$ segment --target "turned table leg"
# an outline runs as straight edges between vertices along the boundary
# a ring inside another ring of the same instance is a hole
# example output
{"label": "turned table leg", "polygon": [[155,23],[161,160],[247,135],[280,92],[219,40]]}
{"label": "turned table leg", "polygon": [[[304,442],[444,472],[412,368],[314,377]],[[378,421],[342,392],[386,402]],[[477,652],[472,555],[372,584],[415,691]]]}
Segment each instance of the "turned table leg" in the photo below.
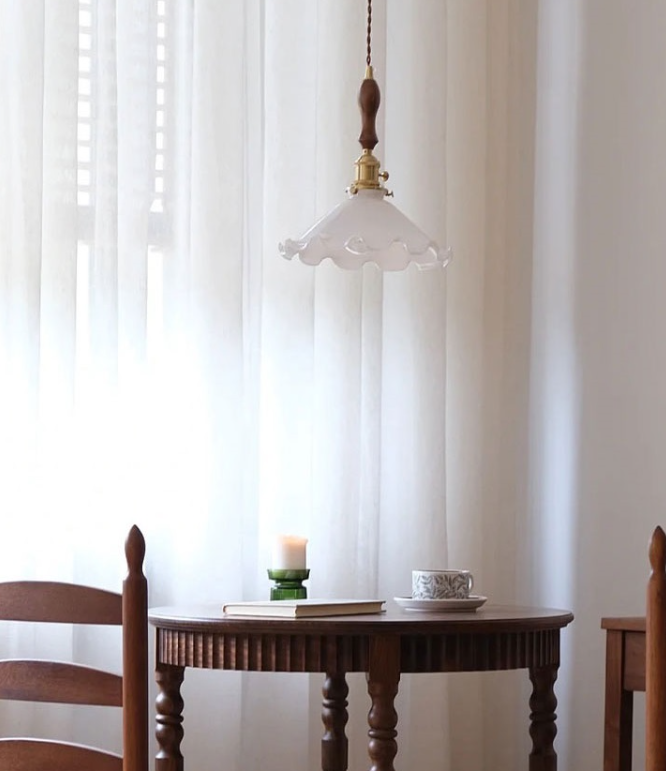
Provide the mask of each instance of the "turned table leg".
{"label": "turned table leg", "polygon": [[156,736],[159,748],[156,758],[155,767],[156,771],[184,771],[184,762],[180,747],[184,732],[182,725],[183,700],[179,691],[184,678],[184,667],[172,666],[158,664],[156,672],[156,680],[159,690],[156,700]]}
{"label": "turned table leg", "polygon": [[557,771],[557,758],[554,746],[554,740],[557,732],[556,721],[556,713],[557,701],[554,691],[554,684],[557,678],[558,664],[535,668],[530,668],[529,673],[533,689],[529,703],[531,711],[530,718],[530,733],[533,743],[533,747],[529,760],[529,771]]}
{"label": "turned table leg", "polygon": [[348,719],[347,706],[347,698],[349,690],[344,673],[327,673],[323,688],[322,719],[325,731],[321,744],[322,771],[346,771],[348,764],[348,741],[344,731]]}
{"label": "turned table leg", "polygon": [[369,755],[372,763],[370,771],[394,771],[393,761],[397,753],[396,730],[398,716],[394,706],[394,699],[397,694],[400,675],[400,640],[398,636],[386,636],[373,637],[370,641],[369,662],[369,670],[367,674],[367,686],[371,701],[371,708],[368,715],[369,731]]}

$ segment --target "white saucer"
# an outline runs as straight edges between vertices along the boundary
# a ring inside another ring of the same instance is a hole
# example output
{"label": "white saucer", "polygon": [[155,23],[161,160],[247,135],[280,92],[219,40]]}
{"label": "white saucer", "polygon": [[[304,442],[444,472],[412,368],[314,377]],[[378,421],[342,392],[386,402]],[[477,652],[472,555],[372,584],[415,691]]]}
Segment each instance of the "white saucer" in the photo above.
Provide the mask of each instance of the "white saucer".
{"label": "white saucer", "polygon": [[408,610],[427,611],[446,612],[473,611],[480,607],[488,600],[486,596],[471,595],[467,598],[463,599],[414,599],[410,597],[394,597],[394,601],[402,608]]}

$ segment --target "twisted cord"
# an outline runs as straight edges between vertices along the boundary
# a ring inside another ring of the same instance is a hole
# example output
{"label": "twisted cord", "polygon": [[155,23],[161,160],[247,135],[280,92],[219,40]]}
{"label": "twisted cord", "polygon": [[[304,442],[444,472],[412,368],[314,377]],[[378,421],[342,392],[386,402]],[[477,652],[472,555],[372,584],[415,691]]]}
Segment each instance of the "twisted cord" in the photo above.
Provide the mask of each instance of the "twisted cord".
{"label": "twisted cord", "polygon": [[368,0],[367,9],[367,35],[366,39],[367,45],[367,50],[366,63],[368,67],[371,66],[371,38],[372,16],[372,0]]}

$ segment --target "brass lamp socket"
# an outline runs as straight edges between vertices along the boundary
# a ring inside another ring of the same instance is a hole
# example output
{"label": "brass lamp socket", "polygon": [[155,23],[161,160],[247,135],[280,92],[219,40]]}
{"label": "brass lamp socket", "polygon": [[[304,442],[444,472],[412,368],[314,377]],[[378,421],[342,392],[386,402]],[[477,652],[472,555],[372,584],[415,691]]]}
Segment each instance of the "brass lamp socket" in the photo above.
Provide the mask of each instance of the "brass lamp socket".
{"label": "brass lamp socket", "polygon": [[355,178],[354,182],[350,188],[351,193],[355,193],[359,190],[372,189],[383,189],[380,179],[384,180],[388,179],[388,172],[380,172],[380,162],[369,149],[364,149],[361,155],[355,162]]}

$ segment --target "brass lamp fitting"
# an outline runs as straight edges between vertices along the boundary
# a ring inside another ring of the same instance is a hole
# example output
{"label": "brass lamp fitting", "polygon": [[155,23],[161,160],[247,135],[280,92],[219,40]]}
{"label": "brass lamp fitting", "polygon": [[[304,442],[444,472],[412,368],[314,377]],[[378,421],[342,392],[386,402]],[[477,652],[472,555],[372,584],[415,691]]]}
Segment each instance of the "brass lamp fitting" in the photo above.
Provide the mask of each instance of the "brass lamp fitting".
{"label": "brass lamp fitting", "polygon": [[373,150],[378,140],[375,127],[375,119],[380,101],[379,89],[374,79],[372,66],[368,64],[359,94],[359,104],[363,122],[361,135],[359,141],[363,149],[361,155],[355,162],[355,180],[349,188],[350,194],[356,194],[359,190],[376,189],[384,189],[380,181],[388,179],[388,172],[380,172],[380,161],[373,155]]}

